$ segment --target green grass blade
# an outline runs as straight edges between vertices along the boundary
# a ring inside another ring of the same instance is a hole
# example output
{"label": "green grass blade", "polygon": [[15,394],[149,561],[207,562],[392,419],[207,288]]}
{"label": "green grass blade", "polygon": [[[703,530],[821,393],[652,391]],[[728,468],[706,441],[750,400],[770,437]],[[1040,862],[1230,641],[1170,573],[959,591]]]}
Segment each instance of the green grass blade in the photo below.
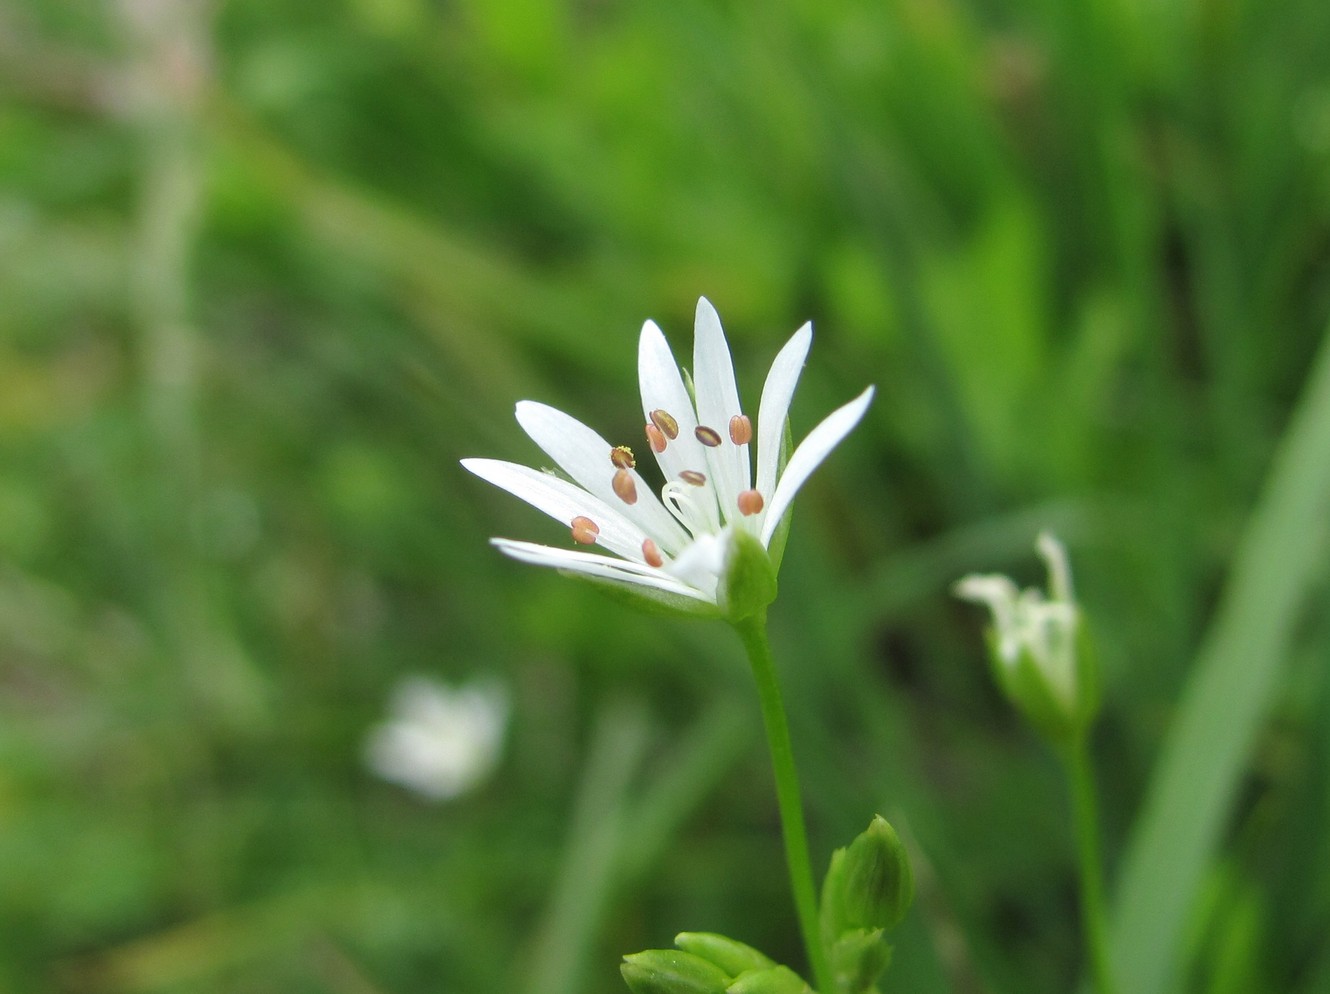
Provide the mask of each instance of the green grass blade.
{"label": "green grass blade", "polygon": [[1224,593],[1166,740],[1122,867],[1111,945],[1115,969],[1123,990],[1151,994],[1170,990],[1181,959],[1187,919],[1228,814],[1254,737],[1282,673],[1293,629],[1311,583],[1323,569],[1325,519],[1330,501],[1330,339],[1327,335],[1238,548]]}

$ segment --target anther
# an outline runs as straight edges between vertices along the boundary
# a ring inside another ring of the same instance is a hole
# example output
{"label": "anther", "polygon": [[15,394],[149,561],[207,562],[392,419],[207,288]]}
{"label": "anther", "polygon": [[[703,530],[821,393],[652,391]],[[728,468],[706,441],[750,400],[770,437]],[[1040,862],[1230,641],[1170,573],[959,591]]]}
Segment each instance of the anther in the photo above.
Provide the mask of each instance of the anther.
{"label": "anther", "polygon": [[658,454],[663,452],[667,445],[667,440],[665,436],[654,424],[648,423],[645,427],[646,436],[653,451]]}
{"label": "anther", "polygon": [[657,545],[652,539],[648,538],[642,542],[642,551],[644,559],[648,565],[654,568],[662,567],[664,560]]}
{"label": "anther", "polygon": [[638,497],[634,479],[627,469],[620,468],[616,471],[612,480],[612,488],[615,494],[628,505],[636,504]]}
{"label": "anther", "polygon": [[615,446],[610,453],[610,462],[619,470],[635,468],[635,458],[631,449],[627,446]]}
{"label": "anther", "polygon": [[722,441],[720,434],[714,429],[707,426],[698,425],[695,429],[695,435],[699,442],[708,447],[717,447],[721,445]]}
{"label": "anther", "polygon": [[738,508],[742,515],[747,516],[755,515],[761,512],[764,506],[764,499],[761,493],[755,489],[747,489],[739,493],[737,499]]}
{"label": "anther", "polygon": [[585,516],[575,516],[571,522],[571,532],[573,540],[578,543],[587,545],[594,544],[599,534],[599,528],[594,521]]}
{"label": "anther", "polygon": [[752,440],[752,425],[748,416],[740,414],[732,417],[729,423],[729,433],[731,441],[736,445],[746,445]]}
{"label": "anther", "polygon": [[706,479],[705,475],[699,472],[691,470],[685,470],[679,473],[679,479],[684,482],[699,487],[706,485]]}
{"label": "anther", "polygon": [[649,413],[650,422],[669,440],[677,439],[679,428],[676,419],[662,409],[655,409]]}

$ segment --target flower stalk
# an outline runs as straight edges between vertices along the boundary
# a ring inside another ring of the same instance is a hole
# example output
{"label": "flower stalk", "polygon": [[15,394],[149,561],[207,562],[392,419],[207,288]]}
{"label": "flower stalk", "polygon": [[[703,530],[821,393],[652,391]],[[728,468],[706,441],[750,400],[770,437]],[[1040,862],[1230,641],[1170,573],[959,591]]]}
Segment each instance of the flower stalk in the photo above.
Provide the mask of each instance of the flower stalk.
{"label": "flower stalk", "polygon": [[834,990],[830,970],[820,936],[817,901],[803,814],[801,795],[785,711],[776,675],[766,629],[766,613],[764,609],[732,623],[747,651],[757,687],[772,764],[787,865],[800,927],[812,973],[818,990],[828,992]]}
{"label": "flower stalk", "polygon": [[1107,916],[1104,893],[1101,849],[1099,837],[1097,793],[1090,761],[1086,735],[1080,734],[1068,742],[1059,752],[1067,778],[1070,793],[1078,859],[1080,915],[1083,939],[1096,994],[1115,994],[1107,942]]}

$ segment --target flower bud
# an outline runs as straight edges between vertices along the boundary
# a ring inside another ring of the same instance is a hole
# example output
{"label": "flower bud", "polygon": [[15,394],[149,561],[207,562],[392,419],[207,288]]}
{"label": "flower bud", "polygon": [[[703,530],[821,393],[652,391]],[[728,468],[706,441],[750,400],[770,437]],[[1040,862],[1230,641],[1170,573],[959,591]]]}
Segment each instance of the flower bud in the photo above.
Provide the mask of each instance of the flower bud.
{"label": "flower bud", "polygon": [[778,964],[769,968],[750,970],[738,976],[728,988],[726,994],[811,994],[811,988],[805,980],[787,967]]}
{"label": "flower bud", "polygon": [[857,837],[849,847],[835,852],[824,884],[821,914],[824,939],[830,947],[846,932],[861,929],[872,930],[892,928],[902,920],[913,898],[913,882],[907,855],[899,838],[888,822],[880,816],[875,816],[868,829]]}
{"label": "flower bud", "polygon": [[735,977],[747,971],[768,969],[775,966],[775,962],[759,951],[745,944],[716,933],[683,932],[675,937],[675,945],[680,949],[709,961],[731,977]]}
{"label": "flower bud", "polygon": [[858,929],[843,933],[829,950],[829,958],[837,990],[851,994],[870,991],[890,963],[892,951],[890,945],[885,942],[882,929]]}
{"label": "flower bud", "polygon": [[717,965],[697,955],[679,950],[647,950],[625,956],[621,968],[622,976],[633,994],[725,994],[731,976]]}

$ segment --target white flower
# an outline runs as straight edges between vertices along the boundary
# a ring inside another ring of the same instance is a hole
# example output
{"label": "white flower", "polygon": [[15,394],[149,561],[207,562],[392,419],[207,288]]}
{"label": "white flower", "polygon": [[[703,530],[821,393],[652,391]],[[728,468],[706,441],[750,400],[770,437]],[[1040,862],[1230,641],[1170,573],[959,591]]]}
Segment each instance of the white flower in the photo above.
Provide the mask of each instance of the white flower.
{"label": "white flower", "polygon": [[969,575],[954,586],[956,596],[989,606],[994,620],[995,650],[1000,662],[1010,671],[1016,667],[1023,653],[1027,654],[1060,704],[1070,711],[1077,703],[1076,645],[1080,615],[1073,595],[1068,557],[1064,546],[1049,533],[1043,532],[1037,538],[1036,547],[1048,567],[1050,596],[1047,600],[1040,590],[1032,588],[1020,591],[1008,577],[1001,575]]}
{"label": "white flower", "polygon": [[434,801],[450,799],[478,785],[492,773],[500,754],[509,709],[508,696],[498,684],[478,683],[455,689],[430,678],[417,676],[402,680],[392,694],[390,719],[372,729],[365,746],[365,760],[370,769],[385,780],[407,787]]}
{"label": "white flower", "polygon": [[[692,395],[657,324],[646,321],[639,342],[639,379],[647,442],[665,479],[659,498],[637,470],[635,457],[627,446],[614,446],[571,416],[534,401],[519,401],[515,416],[525,431],[571,480],[508,462],[486,459],[463,459],[465,468],[568,525],[577,544],[597,544],[613,556],[498,538],[492,543],[512,558],[627,586],[680,607],[723,608],[725,574],[735,531],[744,530],[768,547],[798,490],[827,455],[858,423],[871,400],[873,387],[823,420],[781,466],[781,456],[789,405],[811,341],[811,324],[802,326],[776,357],[763,389],[755,427],[740,405],[730,353],[715,308],[703,297],[696,310]],[[757,444],[755,478],[749,450]]]}

